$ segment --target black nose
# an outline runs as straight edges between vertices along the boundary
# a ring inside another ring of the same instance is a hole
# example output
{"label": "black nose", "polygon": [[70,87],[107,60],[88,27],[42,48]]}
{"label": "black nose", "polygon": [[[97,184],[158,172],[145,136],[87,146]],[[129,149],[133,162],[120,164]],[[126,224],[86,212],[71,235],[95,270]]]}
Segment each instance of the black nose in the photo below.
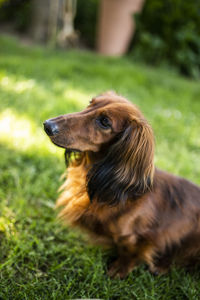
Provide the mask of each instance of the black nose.
{"label": "black nose", "polygon": [[57,125],[54,121],[50,120],[46,120],[43,124],[44,125],[44,129],[47,134],[47,135],[52,136],[59,133],[59,130]]}

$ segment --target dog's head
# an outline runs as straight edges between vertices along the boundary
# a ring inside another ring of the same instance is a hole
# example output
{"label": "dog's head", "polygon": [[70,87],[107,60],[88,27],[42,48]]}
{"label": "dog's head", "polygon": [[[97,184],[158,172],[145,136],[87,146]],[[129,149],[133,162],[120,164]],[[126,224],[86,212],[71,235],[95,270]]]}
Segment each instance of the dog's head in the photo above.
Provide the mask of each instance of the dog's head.
{"label": "dog's head", "polygon": [[154,166],[153,162],[154,152],[154,140],[152,130],[150,126],[144,118],[139,109],[124,98],[112,92],[107,92],[91,100],[89,106],[81,112],[64,115],[45,121],[44,127],[52,142],[56,145],[67,149],[67,152],[76,151],[92,154],[93,160],[87,176],[88,181],[87,184],[88,191],[91,201],[95,199],[96,201],[114,204],[124,201],[131,196],[131,198],[137,197],[144,193],[151,187],[153,178]]}

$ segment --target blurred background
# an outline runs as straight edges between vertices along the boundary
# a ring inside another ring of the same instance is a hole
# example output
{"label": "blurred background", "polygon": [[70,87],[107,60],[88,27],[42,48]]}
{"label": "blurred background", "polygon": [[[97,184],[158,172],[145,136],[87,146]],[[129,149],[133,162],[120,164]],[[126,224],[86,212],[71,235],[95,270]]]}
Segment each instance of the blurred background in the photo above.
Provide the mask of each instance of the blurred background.
{"label": "blurred background", "polygon": [[200,185],[200,9],[200,1],[165,0],[0,0],[0,299],[78,299],[82,298],[156,300],[184,299],[197,300],[200,294],[200,280],[199,271],[191,273],[175,269],[167,275],[154,277],[142,266],[137,268],[123,281],[109,279],[106,275],[107,264],[110,260],[111,253],[85,243],[82,234],[67,227],[57,221],[57,212],[54,208],[58,194],[57,190],[62,183],[61,175],[65,171],[64,150],[53,145],[43,130],[43,122],[47,119],[63,114],[81,110],[87,106],[91,98],[107,90],[114,90],[136,104],[142,111],[154,130],[156,143],[155,163],[157,167],[187,178]]}
{"label": "blurred background", "polygon": [[199,79],[200,73],[200,1],[164,0],[122,0],[47,0],[0,0],[0,17],[1,31],[14,32],[32,40],[53,46],[66,48],[73,47],[90,49],[106,55],[119,55],[126,54],[133,60],[140,60],[153,65],[167,64],[177,68],[182,74]]}

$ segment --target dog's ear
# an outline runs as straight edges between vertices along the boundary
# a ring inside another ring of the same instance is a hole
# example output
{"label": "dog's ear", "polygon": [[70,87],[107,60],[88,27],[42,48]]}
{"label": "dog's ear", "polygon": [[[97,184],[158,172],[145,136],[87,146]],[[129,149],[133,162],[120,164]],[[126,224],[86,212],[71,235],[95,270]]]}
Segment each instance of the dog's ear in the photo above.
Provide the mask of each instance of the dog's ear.
{"label": "dog's ear", "polygon": [[115,143],[110,146],[107,155],[102,160],[95,164],[88,174],[87,179],[87,187],[90,200],[95,200],[99,202],[106,203],[113,205],[120,202],[124,202],[128,199],[135,199],[143,194],[152,187],[154,169],[154,165],[153,161],[154,157],[154,139],[152,129],[146,121],[142,119],[143,120],[133,120],[128,126],[120,135]]}

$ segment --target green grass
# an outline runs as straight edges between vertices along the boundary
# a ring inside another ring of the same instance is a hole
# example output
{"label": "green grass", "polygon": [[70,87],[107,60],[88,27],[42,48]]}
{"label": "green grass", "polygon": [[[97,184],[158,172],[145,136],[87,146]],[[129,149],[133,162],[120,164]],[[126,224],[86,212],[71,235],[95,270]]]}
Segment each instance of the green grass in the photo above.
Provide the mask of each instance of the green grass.
{"label": "green grass", "polygon": [[125,59],[103,58],[91,53],[75,51],[63,52],[32,46],[24,46],[9,37],[0,37],[0,201],[0,299],[62,299],[85,298],[120,299],[174,299],[200,299],[200,274],[196,271],[189,273],[181,269],[174,269],[166,276],[154,277],[141,265],[131,273],[126,280],[110,280],[106,275],[106,266],[111,253],[87,244],[80,233],[65,227],[56,220],[56,213],[53,208],[57,195],[57,189],[61,183],[59,179],[65,168],[62,150],[52,145],[43,131],[42,121],[60,114],[81,110],[94,95],[109,89],[113,89],[122,94],[138,105],[152,125],[156,138],[156,165],[161,168],[180,175],[200,184],[200,84],[180,77],[168,70],[152,69]]}

